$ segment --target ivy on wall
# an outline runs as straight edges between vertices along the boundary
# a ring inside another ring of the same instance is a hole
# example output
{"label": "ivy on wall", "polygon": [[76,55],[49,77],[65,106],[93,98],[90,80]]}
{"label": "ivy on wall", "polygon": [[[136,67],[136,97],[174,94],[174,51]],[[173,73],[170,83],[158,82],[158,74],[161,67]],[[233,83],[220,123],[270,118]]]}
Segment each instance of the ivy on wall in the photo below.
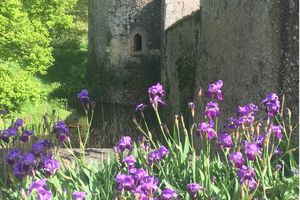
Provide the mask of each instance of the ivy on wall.
{"label": "ivy on wall", "polygon": [[197,58],[196,52],[191,52],[193,53],[186,54],[177,59],[176,63],[177,69],[176,68],[178,81],[179,99],[179,106],[180,112],[184,115],[188,115],[189,110],[188,109],[188,105],[187,107],[188,102],[192,101],[194,95],[195,87],[195,82],[196,66],[197,62],[196,58]]}
{"label": "ivy on wall", "polygon": [[125,90],[131,93],[130,96],[131,96],[138,101],[145,101],[148,97],[146,93],[148,87],[158,82],[159,81],[160,73],[160,58],[157,56],[145,55],[141,55],[139,59],[141,61],[139,62],[130,62],[125,65],[125,69],[124,71],[125,75],[123,81],[124,90]]}

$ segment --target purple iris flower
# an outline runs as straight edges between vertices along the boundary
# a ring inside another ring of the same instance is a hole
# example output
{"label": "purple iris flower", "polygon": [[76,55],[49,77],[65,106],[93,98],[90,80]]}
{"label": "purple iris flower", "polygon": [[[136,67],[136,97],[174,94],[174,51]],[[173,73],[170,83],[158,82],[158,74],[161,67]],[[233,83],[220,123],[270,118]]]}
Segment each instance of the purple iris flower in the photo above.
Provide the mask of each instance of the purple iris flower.
{"label": "purple iris flower", "polygon": [[239,106],[238,113],[239,116],[243,115],[241,116],[247,115],[253,112],[258,111],[258,107],[255,105],[251,103],[245,106]]}
{"label": "purple iris flower", "polygon": [[62,143],[64,142],[69,138],[68,135],[64,134],[58,134],[57,137],[58,141]]}
{"label": "purple iris flower", "polygon": [[22,164],[26,164],[26,163],[30,165],[34,164],[35,160],[35,156],[31,153],[28,153],[24,155],[21,160],[19,160]]}
{"label": "purple iris flower", "polygon": [[13,172],[16,178],[22,179],[23,178],[27,175],[31,175],[33,171],[36,166],[36,162],[35,157],[32,153],[27,153],[21,158],[19,160],[15,165],[13,169]]}
{"label": "purple iris flower", "polygon": [[269,94],[264,98],[262,102],[265,106],[266,108],[266,112],[269,118],[271,118],[275,116],[280,110],[280,103],[279,98],[275,93],[271,93]]}
{"label": "purple iris flower", "polygon": [[243,166],[244,160],[243,156],[241,152],[232,152],[229,157],[229,161],[234,163],[234,166],[237,168],[241,168]]}
{"label": "purple iris flower", "polygon": [[10,141],[10,137],[17,136],[18,132],[18,128],[23,125],[23,120],[21,119],[17,119],[13,124],[13,125],[6,129],[2,131],[0,131],[1,135],[0,133],[0,140],[1,138],[4,142],[8,143]]}
{"label": "purple iris flower", "polygon": [[274,151],[274,155],[276,156],[280,156],[281,155],[281,151],[277,146]]}
{"label": "purple iris flower", "polygon": [[143,112],[146,107],[147,106],[142,103],[141,103],[137,105],[135,109],[136,111],[140,111]]}
{"label": "purple iris flower", "polygon": [[151,95],[156,96],[154,95],[164,96],[165,92],[162,85],[160,83],[156,83],[158,84],[152,86],[148,89],[148,93]]}
{"label": "purple iris flower", "polygon": [[41,139],[43,140],[38,141],[43,144],[46,149],[49,149],[53,147],[53,143],[46,139]]}
{"label": "purple iris flower", "polygon": [[261,153],[261,151],[258,145],[254,143],[247,143],[245,146],[246,155],[249,161],[250,160],[255,160],[255,157],[260,155]]}
{"label": "purple iris flower", "polygon": [[232,129],[236,129],[239,125],[238,124],[238,120],[234,118],[233,119],[232,117],[227,119],[228,121],[228,123],[225,127]]}
{"label": "purple iris flower", "polygon": [[46,150],[44,144],[40,141],[37,142],[33,144],[32,145],[31,152],[36,156],[40,156],[45,153]]}
{"label": "purple iris flower", "polygon": [[38,179],[40,180],[33,181],[30,186],[28,190],[28,193],[30,193],[34,190],[39,191],[48,189],[47,188],[46,179]]}
{"label": "purple iris flower", "polygon": [[228,118],[229,124],[226,126],[231,129],[235,129],[244,125],[250,125],[254,122],[255,118],[255,112],[258,111],[258,107],[255,105],[251,103],[245,106],[240,106],[238,110],[238,118]]}
{"label": "purple iris flower", "polygon": [[158,104],[165,105],[165,103],[160,96],[155,96],[152,98],[150,98],[150,102],[153,106],[157,106]]}
{"label": "purple iris flower", "polygon": [[225,132],[222,132],[219,136],[218,141],[218,145],[223,148],[231,148],[233,145],[233,143],[231,135]]}
{"label": "purple iris flower", "polygon": [[276,134],[276,137],[281,140],[283,139],[283,137],[282,133],[283,127],[278,125],[278,126],[272,124],[271,127],[271,131]]}
{"label": "purple iris flower", "polygon": [[68,138],[69,134],[69,129],[67,125],[66,126],[65,122],[61,121],[57,121],[54,126],[54,132],[55,132],[57,137],[60,143],[61,142],[66,142],[64,141]]}
{"label": "purple iris flower", "polygon": [[88,104],[90,100],[89,99],[89,93],[87,89],[83,89],[78,95],[77,97],[80,103],[84,104]]}
{"label": "purple iris flower", "polygon": [[141,187],[142,191],[143,191],[148,194],[150,193],[154,194],[157,191],[158,187],[158,179],[154,177],[150,176],[146,176],[142,178],[140,182]]}
{"label": "purple iris flower", "polygon": [[151,165],[155,162],[159,162],[160,160],[159,153],[158,155],[157,151],[151,151],[150,153],[149,151],[148,157],[148,161],[149,165]]}
{"label": "purple iris flower", "polygon": [[163,106],[165,104],[163,100],[162,99],[163,95],[164,97],[165,92],[162,85],[160,83],[156,83],[158,84],[151,86],[148,90],[148,91],[150,102],[154,107],[157,107],[158,104],[162,104]]}
{"label": "purple iris flower", "polygon": [[250,112],[249,114],[241,116],[238,118],[228,118],[229,123],[227,124],[229,125],[225,126],[231,129],[235,129],[244,125],[251,125],[254,121],[255,119],[254,112]]}
{"label": "purple iris flower", "polygon": [[67,125],[66,125],[64,121],[57,121],[54,126],[54,131],[57,133],[62,133],[67,134],[69,133],[69,129]]}
{"label": "purple iris flower", "polygon": [[27,142],[28,141],[30,136],[33,135],[33,131],[28,130],[24,130],[21,135],[20,138],[21,141],[23,142]]}
{"label": "purple iris flower", "polygon": [[157,149],[157,150],[149,152],[148,157],[149,166],[150,164],[151,166],[154,162],[159,163],[168,153],[169,155],[169,151],[166,147],[162,146]]}
{"label": "purple iris flower", "polygon": [[8,138],[12,136],[16,136],[18,133],[18,129],[14,127],[9,127],[9,128],[3,131],[3,136],[8,137]]}
{"label": "purple iris flower", "polygon": [[76,191],[74,192],[73,193],[73,200],[85,200],[86,198],[86,192]]}
{"label": "purple iris flower", "polygon": [[164,189],[161,194],[161,199],[164,200],[176,200],[178,199],[178,195],[175,190],[171,189],[167,189],[169,188],[165,189]]}
{"label": "purple iris flower", "polygon": [[18,131],[15,127],[10,127],[5,131],[7,132],[9,136],[16,136]]}
{"label": "purple iris flower", "polygon": [[[143,191],[142,188],[142,187],[140,184],[133,192],[135,197],[138,199],[143,200],[147,200],[149,199],[149,195],[147,191]],[[154,200],[154,199],[156,200],[155,196],[153,199]]]}
{"label": "purple iris flower", "polygon": [[43,169],[48,176],[51,176],[55,174],[59,168],[59,162],[53,157],[55,156],[43,156],[42,163],[43,161]]}
{"label": "purple iris flower", "polygon": [[255,177],[256,175],[255,171],[252,167],[248,167],[244,165],[237,171],[237,175],[241,180],[241,182],[245,182],[243,181],[248,179],[249,181],[250,179]]}
{"label": "purple iris flower", "polygon": [[9,139],[10,135],[7,135],[9,134],[5,131],[1,131],[1,133],[2,133],[0,137],[2,138],[0,139],[7,143],[9,143]]}
{"label": "purple iris flower", "polygon": [[237,119],[237,124],[238,126],[247,125],[251,125],[254,121],[255,119],[254,112],[252,112],[247,115],[242,116]]}
{"label": "purple iris flower", "polygon": [[118,144],[116,148],[117,148],[118,152],[122,152],[126,150],[126,149],[131,150],[133,149],[131,137],[127,136],[125,136],[120,139]]}
{"label": "purple iris flower", "polygon": [[52,195],[51,191],[48,190],[46,182],[46,179],[40,179],[42,180],[37,180],[33,182],[32,183],[27,193],[28,197],[29,195],[32,191],[36,191],[37,196],[36,197],[37,200],[48,200],[52,199]]}
{"label": "purple iris flower", "polygon": [[218,80],[218,81],[212,84],[210,84],[206,93],[206,97],[211,98],[215,97],[214,96],[215,93],[217,95],[217,99],[221,101],[223,100],[223,95],[221,89],[223,85],[223,81],[222,80]]}
{"label": "purple iris flower", "polygon": [[13,127],[9,127],[9,128],[3,131],[2,132],[1,136],[0,136],[3,141],[7,143],[9,142],[9,138],[13,136],[16,136],[17,134],[17,130],[18,132],[17,128]]}
{"label": "purple iris flower", "polygon": [[135,168],[136,159],[135,158],[133,155],[132,155],[125,157],[123,160],[123,162],[127,164],[128,169],[130,172],[130,170]]}
{"label": "purple iris flower", "polygon": [[24,121],[20,118],[18,118],[14,123],[14,127],[17,128],[21,127],[23,125]]}
{"label": "purple iris flower", "polygon": [[249,185],[248,186],[251,193],[255,188],[257,184],[254,178],[256,175],[254,169],[252,167],[248,167],[244,165],[237,171],[237,175],[240,179],[240,182],[243,184]]}
{"label": "purple iris flower", "polygon": [[214,102],[211,102],[207,103],[206,107],[205,114],[208,118],[212,119],[216,117],[219,117],[220,113],[218,105],[218,103]]}
{"label": "purple iris flower", "polygon": [[205,122],[201,122],[200,124],[199,122],[198,128],[196,134],[198,136],[200,136],[201,133],[206,133],[210,140],[211,138],[211,140],[214,139],[216,137],[216,133],[214,129],[213,128],[213,124],[209,124]]}
{"label": "purple iris flower", "polygon": [[159,156],[160,158],[164,158],[168,153],[169,155],[169,150],[164,146],[160,146],[157,151],[158,151]]}
{"label": "purple iris flower", "polygon": [[253,190],[257,187],[257,183],[253,177],[252,179],[248,180],[247,180],[244,182],[243,183],[247,185],[249,189],[250,194],[252,191],[253,193]]}
{"label": "purple iris flower", "polygon": [[21,170],[21,166],[20,162],[17,162],[13,167],[12,171],[15,177],[18,179],[22,180],[27,174],[26,174],[22,171]]}
{"label": "purple iris flower", "polygon": [[52,198],[52,192],[47,190],[45,190],[41,191],[39,194],[38,192],[37,200],[51,200]]}
{"label": "purple iris flower", "polygon": [[148,176],[148,172],[143,169],[137,169],[136,171],[135,169],[134,175],[133,175],[135,180],[138,181],[140,181],[143,177]]}
{"label": "purple iris flower", "polygon": [[200,189],[203,190],[203,187],[196,183],[189,183],[191,184],[187,184],[187,190],[192,200],[193,198],[193,200],[196,199],[196,196],[198,192]]}
{"label": "purple iris flower", "polygon": [[258,135],[257,142],[257,144],[261,149],[264,145],[265,139],[265,135],[263,134],[259,134],[261,135]]}
{"label": "purple iris flower", "polygon": [[135,184],[134,179],[131,175],[119,174],[118,174],[115,179],[116,183],[116,189],[120,191],[124,190],[127,191],[131,191],[135,188]]}
{"label": "purple iris flower", "polygon": [[13,165],[20,159],[22,155],[22,151],[19,149],[13,149],[9,151],[6,155],[6,161],[9,163],[7,164]]}

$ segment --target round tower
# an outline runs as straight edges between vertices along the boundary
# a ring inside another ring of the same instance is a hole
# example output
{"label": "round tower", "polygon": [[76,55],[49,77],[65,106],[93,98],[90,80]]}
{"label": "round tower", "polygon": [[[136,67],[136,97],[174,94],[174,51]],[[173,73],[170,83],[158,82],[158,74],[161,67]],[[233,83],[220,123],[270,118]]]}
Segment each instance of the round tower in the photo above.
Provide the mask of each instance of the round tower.
{"label": "round tower", "polygon": [[[109,76],[109,81],[115,81],[114,84],[108,84],[103,88],[102,92],[107,93],[114,90],[114,95],[105,96],[106,101],[128,104],[132,103],[140,98],[142,90],[146,91],[147,87],[155,81],[159,81],[159,71],[161,36],[161,0],[90,0],[89,5],[89,75],[96,77],[95,82],[103,80]],[[149,71],[156,72],[151,74],[144,74]]]}

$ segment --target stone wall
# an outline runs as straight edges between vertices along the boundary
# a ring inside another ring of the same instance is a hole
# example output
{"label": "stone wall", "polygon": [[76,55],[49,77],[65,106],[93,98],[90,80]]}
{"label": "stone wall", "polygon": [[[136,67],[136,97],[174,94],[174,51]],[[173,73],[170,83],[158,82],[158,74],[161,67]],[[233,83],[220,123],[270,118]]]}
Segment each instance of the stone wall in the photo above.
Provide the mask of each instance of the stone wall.
{"label": "stone wall", "polygon": [[[121,104],[136,104],[140,99],[141,91],[146,91],[148,86],[159,79],[159,64],[152,66],[160,60],[161,30],[161,23],[156,23],[161,21],[161,2],[158,0],[90,0],[89,7],[89,57],[88,82],[92,84],[91,88],[97,93],[99,97],[104,97],[104,101]],[[134,38],[138,33],[141,37],[141,50],[134,49]],[[145,71],[149,71],[148,67],[153,71],[152,76],[141,79]]]}
{"label": "stone wall", "polygon": [[[293,107],[294,113],[298,115],[298,69],[299,65],[298,60],[298,16],[297,11],[299,7],[299,3],[294,0],[287,1],[281,0],[255,0],[251,1],[245,0],[238,1],[224,0],[201,0],[201,15],[196,21],[194,16],[175,24],[165,32],[165,57],[163,70],[165,75],[162,77],[164,81],[169,87],[169,100],[173,107],[180,111],[180,94],[182,90],[179,87],[179,75],[176,70],[178,67],[176,63],[183,56],[187,54],[193,54],[196,61],[196,73],[195,80],[196,84],[194,94],[196,103],[196,98],[199,88],[207,89],[208,84],[214,82],[219,79],[223,79],[224,85],[223,90],[225,94],[222,109],[223,117],[220,124],[225,124],[225,118],[236,115],[237,106],[247,104],[252,102],[262,107],[261,100],[267,93],[275,92],[280,95],[284,94],[289,107]],[[197,55],[193,53],[196,49]]]}
{"label": "stone wall", "polygon": [[164,83],[167,90],[167,102],[171,107],[172,115],[180,112],[184,112],[188,101],[192,101],[195,88],[195,79],[196,65],[197,63],[196,58],[199,52],[199,46],[197,45],[200,41],[201,19],[200,10],[180,20],[168,28],[165,33],[165,52],[164,61],[163,74],[162,78]]}
{"label": "stone wall", "polygon": [[[91,98],[97,102],[91,136],[94,140],[90,142],[92,146],[110,147],[116,143],[122,134],[131,135],[133,136],[137,134],[135,127],[132,123],[134,108],[137,103],[148,101],[147,90],[150,85],[159,81],[160,71],[161,24],[161,0],[89,0],[89,38],[87,80],[87,87],[91,93]],[[137,33],[141,36],[141,51],[135,51],[134,46],[134,38]]]}
{"label": "stone wall", "polygon": [[[199,63],[197,67],[197,86],[205,87],[210,83],[218,79],[222,79],[224,83],[224,87],[225,99],[222,108],[223,113],[230,115],[234,115],[238,105],[244,105],[248,103],[253,102],[261,106],[261,100],[267,93],[274,92],[280,94],[285,94],[289,100],[289,106],[298,105],[298,98],[293,94],[298,93],[298,86],[292,86],[290,75],[297,83],[298,77],[298,64],[294,61],[298,59],[287,51],[297,51],[293,43],[298,43],[298,39],[286,41],[288,49],[283,48],[283,38],[286,34],[286,30],[282,27],[286,22],[292,27],[298,27],[297,20],[290,21],[294,18],[284,19],[286,15],[291,16],[291,13],[295,13],[297,1],[273,0],[234,1],[226,0],[201,0],[203,40],[204,53],[200,56]],[[282,59],[287,54],[293,64],[288,63],[283,63]],[[298,37],[295,30],[290,37]],[[285,5],[290,3],[294,3],[294,8]],[[294,91],[287,94],[287,87]],[[288,69],[289,75],[283,75]],[[290,83],[283,87],[286,82]]]}
{"label": "stone wall", "polygon": [[[226,0],[90,0],[89,7],[89,58],[88,81],[91,85],[91,90],[105,101],[122,105],[131,105],[146,100],[148,87],[161,79],[167,90],[167,103],[171,106],[172,114],[187,112],[186,105],[194,96],[194,101],[198,103],[197,96],[199,88],[206,89],[209,84],[219,79],[223,79],[224,85],[223,90],[225,95],[221,110],[223,114],[220,120],[222,125],[227,117],[234,116],[238,106],[252,102],[262,107],[261,100],[267,93],[277,92],[281,97],[284,93],[288,107],[292,108],[297,120],[298,114],[299,91],[298,32],[298,14],[299,2],[295,0],[240,0],[236,1]],[[142,38],[142,51],[134,51],[134,36],[138,33]]]}
{"label": "stone wall", "polygon": [[[299,39],[299,13],[298,15],[299,7],[299,1],[295,0],[291,0],[289,1],[280,1],[279,8],[281,18],[280,19],[280,24],[281,34],[280,38],[281,50],[281,73],[282,79],[280,83],[282,92],[281,93],[286,95],[286,105],[294,112],[294,121],[299,122],[299,121],[296,117],[298,117],[299,101]],[[286,12],[287,9],[290,12]]]}

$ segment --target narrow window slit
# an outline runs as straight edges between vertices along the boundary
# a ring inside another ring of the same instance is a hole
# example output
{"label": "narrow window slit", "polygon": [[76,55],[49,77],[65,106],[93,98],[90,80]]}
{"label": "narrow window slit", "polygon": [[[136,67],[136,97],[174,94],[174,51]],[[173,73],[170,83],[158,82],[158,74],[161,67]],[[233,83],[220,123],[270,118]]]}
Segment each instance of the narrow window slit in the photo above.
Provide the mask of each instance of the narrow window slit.
{"label": "narrow window slit", "polygon": [[134,37],[134,51],[141,51],[142,49],[142,38],[140,34],[136,34]]}

